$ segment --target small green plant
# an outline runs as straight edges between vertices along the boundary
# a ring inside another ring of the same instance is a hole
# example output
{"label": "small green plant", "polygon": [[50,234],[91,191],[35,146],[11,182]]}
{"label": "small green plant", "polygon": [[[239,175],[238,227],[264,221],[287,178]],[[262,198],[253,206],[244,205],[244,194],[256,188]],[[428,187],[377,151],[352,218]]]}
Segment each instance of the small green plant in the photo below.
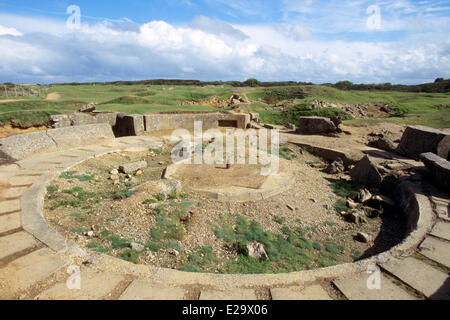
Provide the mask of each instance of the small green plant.
{"label": "small green plant", "polygon": [[112,199],[115,200],[122,200],[130,197],[136,193],[136,191],[133,191],[128,188],[125,188],[118,191],[113,192],[111,196]]}
{"label": "small green plant", "polygon": [[325,245],[326,251],[333,254],[340,254],[346,249],[343,246],[334,244],[333,243],[329,243]]}
{"label": "small green plant", "polygon": [[144,200],[142,204],[146,205],[147,204],[153,204],[158,202],[157,200],[150,198],[148,199],[145,200],[145,202]]}
{"label": "small green plant", "polygon": [[333,206],[336,212],[340,214],[342,212],[348,212],[349,210],[349,209],[346,204],[346,201],[342,199],[338,199]]}
{"label": "small green plant", "polygon": [[137,264],[139,263],[139,258],[140,252],[130,249],[128,249],[121,254],[121,259],[127,261]]}
{"label": "small green plant", "polygon": [[79,228],[74,228],[70,231],[73,233],[81,234],[84,233],[89,232],[89,229],[85,227],[77,227]]}
{"label": "small green plant", "polygon": [[166,197],[163,193],[159,193],[155,195],[155,199],[160,202],[165,200],[166,198]]}
{"label": "small green plant", "polygon": [[178,270],[185,272],[199,273],[203,271],[197,267],[193,265],[187,265],[182,267]]}
{"label": "small green plant", "polygon": [[361,188],[360,185],[350,183],[346,181],[341,180],[333,182],[329,186],[333,189],[334,193],[341,197],[346,198],[352,198],[356,197],[358,193]]}
{"label": "small green plant", "polygon": [[173,191],[168,194],[168,198],[172,200],[176,199],[178,198],[178,194],[176,190]]}
{"label": "small green plant", "polygon": [[184,228],[180,221],[171,216],[164,214],[156,218],[156,225],[151,229],[150,234],[152,240],[156,241],[172,239],[177,240],[183,240],[185,233]]}
{"label": "small green plant", "polygon": [[163,245],[157,243],[151,240],[144,246],[148,249],[154,252],[158,252],[161,248],[162,250]]}
{"label": "small green plant", "polygon": [[111,235],[109,239],[111,243],[111,245],[113,249],[118,249],[130,247],[131,241],[127,239],[124,239],[116,235]]}
{"label": "small green plant", "polygon": [[153,148],[152,148],[148,151],[155,153],[157,155],[161,155],[163,151],[161,149]]}
{"label": "small green plant", "polygon": [[58,191],[58,188],[55,186],[51,185],[47,187],[47,191],[50,193],[53,193]]}
{"label": "small green plant", "polygon": [[284,224],[286,222],[286,218],[277,216],[274,216],[273,219],[276,223],[280,224]]}

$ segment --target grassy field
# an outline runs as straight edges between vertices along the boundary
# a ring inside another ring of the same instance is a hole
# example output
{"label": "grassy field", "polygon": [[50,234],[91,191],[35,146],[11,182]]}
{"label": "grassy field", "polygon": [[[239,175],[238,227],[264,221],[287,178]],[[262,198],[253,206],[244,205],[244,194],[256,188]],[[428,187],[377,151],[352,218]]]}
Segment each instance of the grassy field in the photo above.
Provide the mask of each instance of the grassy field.
{"label": "grassy field", "polygon": [[[72,112],[89,102],[97,102],[99,110],[142,114],[151,112],[172,111],[191,111],[216,110],[214,106],[186,105],[180,105],[186,101],[202,101],[207,100],[215,96],[222,100],[228,99],[234,93],[248,98],[252,103],[241,106],[243,110],[259,112],[263,122],[281,124],[294,121],[300,115],[318,115],[325,116],[334,115],[337,110],[328,110],[314,111],[298,108],[286,113],[266,110],[269,105],[287,100],[293,101],[298,105],[305,105],[314,100],[349,103],[385,102],[393,106],[394,110],[389,118],[377,119],[348,119],[346,123],[352,125],[368,125],[386,121],[408,124],[420,124],[438,128],[450,127],[450,93],[423,93],[368,91],[344,91],[329,87],[316,85],[308,85],[292,87],[256,88],[235,88],[230,86],[216,87],[182,86],[106,85],[88,85],[68,86],[53,86],[49,89],[47,98],[35,98],[12,102],[0,103],[0,126],[9,124],[23,128],[48,124],[49,115]],[[440,104],[447,107],[437,108]]]}

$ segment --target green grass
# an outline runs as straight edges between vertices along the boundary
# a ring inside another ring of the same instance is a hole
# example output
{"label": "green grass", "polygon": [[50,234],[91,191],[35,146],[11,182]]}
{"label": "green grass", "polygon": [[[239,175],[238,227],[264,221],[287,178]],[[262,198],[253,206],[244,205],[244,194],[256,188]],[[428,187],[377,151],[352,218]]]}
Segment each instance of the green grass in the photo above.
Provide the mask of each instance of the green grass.
{"label": "green grass", "polygon": [[[265,231],[258,222],[249,220],[246,216],[240,216],[236,218],[234,229],[229,223],[222,226],[216,226],[215,231],[216,237],[222,239],[226,242],[232,244],[238,255],[237,259],[230,262],[225,266],[223,271],[229,273],[242,273],[246,274],[263,273],[273,273],[290,272],[308,269],[314,264],[320,264],[319,259],[322,257],[314,252],[320,252],[324,247],[318,242],[311,241],[304,236],[303,230],[292,229],[286,226],[282,227],[281,233],[276,233]],[[268,260],[259,260],[247,256],[246,244],[255,242],[263,244],[269,258]],[[323,251],[336,261],[338,255],[344,251],[343,247],[332,244],[327,244],[326,249],[333,252]],[[326,261],[330,263],[333,261]]]}
{"label": "green grass", "polygon": [[130,197],[136,193],[136,191],[133,191],[128,188],[123,188],[123,189],[116,191],[115,191],[111,194],[111,198],[114,200],[121,200],[126,199]]}
{"label": "green grass", "polygon": [[[343,116],[347,125],[366,125],[375,124],[383,121],[406,124],[421,124],[437,128],[450,127],[450,111],[449,107],[438,109],[433,106],[450,104],[450,93],[423,93],[384,91],[341,90],[327,86],[315,85],[298,85],[290,87],[255,88],[247,87],[241,89],[253,103],[246,105],[241,105],[243,109],[260,113],[261,121],[266,123],[281,124],[288,122],[297,123],[298,116],[305,115],[329,116],[338,115]],[[158,86],[136,85],[55,85],[50,88],[49,93],[58,93],[61,97],[56,101],[48,101],[43,98],[33,98],[0,104],[0,125],[12,124],[18,127],[27,128],[33,126],[49,125],[49,116],[55,114],[62,114],[74,112],[89,101],[99,103],[97,110],[142,114],[152,112],[185,111],[210,111],[218,109],[212,106],[186,105],[182,106],[181,102],[192,101],[203,101],[215,96],[222,100],[229,98],[234,93],[243,94],[230,86],[212,88],[195,86]],[[321,100],[334,103],[338,102],[354,104],[374,102],[382,102],[390,104],[394,109],[388,119],[351,119],[340,110],[333,109],[315,110],[309,110],[308,105],[312,100]],[[286,100],[295,102],[296,106],[284,113],[276,111],[265,110],[268,105]]]}

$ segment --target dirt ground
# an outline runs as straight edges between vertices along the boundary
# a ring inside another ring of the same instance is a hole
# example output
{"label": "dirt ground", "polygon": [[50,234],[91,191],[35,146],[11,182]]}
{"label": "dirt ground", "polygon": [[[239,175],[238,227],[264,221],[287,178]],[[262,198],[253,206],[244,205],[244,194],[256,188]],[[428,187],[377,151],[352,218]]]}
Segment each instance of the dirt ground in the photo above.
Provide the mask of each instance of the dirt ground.
{"label": "dirt ground", "polygon": [[[146,250],[139,255],[136,262],[176,269],[186,265],[192,254],[198,252],[199,248],[210,247],[218,260],[206,267],[204,271],[219,273],[226,272],[226,266],[237,259],[237,252],[216,235],[217,228],[229,224],[234,224],[238,216],[245,216],[251,221],[259,223],[264,230],[281,235],[283,228],[300,229],[305,231],[305,235],[311,242],[328,243],[345,248],[337,257],[336,264],[340,263],[351,262],[369,252],[373,254],[386,250],[400,240],[401,234],[395,232],[396,224],[391,225],[392,230],[385,231],[386,221],[380,218],[370,219],[367,224],[358,225],[346,222],[333,207],[338,198],[331,186],[332,181],[349,178],[345,176],[331,176],[321,172],[317,167],[321,160],[303,151],[299,147],[288,145],[294,153],[290,161],[295,177],[295,184],[289,191],[266,200],[253,202],[220,202],[185,189],[177,197],[155,200],[158,196],[148,191],[142,191],[117,199],[111,196],[114,192],[123,191],[125,184],[114,186],[112,181],[108,179],[111,170],[121,164],[147,159],[148,167],[143,170],[143,174],[135,177],[131,187],[150,181],[158,181],[164,169],[169,162],[170,147],[157,155],[150,153],[118,153],[90,160],[70,170],[76,172],[56,179],[52,184],[53,190],[48,192],[45,203],[45,216],[52,226],[63,235],[83,246],[121,258],[130,250],[126,248],[131,241],[147,245],[152,240],[150,235],[166,213],[187,206],[188,217],[181,225],[184,234],[183,238],[167,242],[165,247],[155,250]],[[374,239],[382,239],[383,245],[371,251],[374,242],[366,243],[355,241],[354,236],[360,231],[367,233]],[[124,247],[111,248],[111,235],[118,239],[126,239]],[[315,261],[308,268],[321,267]],[[313,262],[319,253],[311,253]]]}
{"label": "dirt ground", "polygon": [[44,126],[36,127],[32,127],[27,129],[15,128],[10,125],[5,125],[7,126],[0,127],[0,138],[4,138],[15,135],[20,134],[39,131],[45,130],[49,129],[48,128]]}
{"label": "dirt ground", "polygon": [[53,93],[49,93],[46,98],[46,100],[51,101],[56,101],[60,99],[60,94],[55,92]]}

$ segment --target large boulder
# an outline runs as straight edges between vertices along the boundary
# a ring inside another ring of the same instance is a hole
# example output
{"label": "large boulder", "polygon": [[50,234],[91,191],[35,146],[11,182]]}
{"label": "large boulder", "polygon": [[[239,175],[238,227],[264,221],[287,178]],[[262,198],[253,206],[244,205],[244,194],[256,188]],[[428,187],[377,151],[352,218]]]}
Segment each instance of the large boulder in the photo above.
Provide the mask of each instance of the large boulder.
{"label": "large boulder", "polygon": [[358,162],[355,166],[350,172],[351,177],[353,182],[366,186],[370,188],[379,188],[382,182],[382,177],[378,170],[376,166],[371,160],[369,156],[365,156],[362,160]]}
{"label": "large boulder", "polygon": [[119,172],[126,174],[129,174],[134,173],[139,170],[146,168],[148,164],[147,163],[146,161],[142,161],[138,162],[135,162],[131,163],[123,164],[119,166]]}
{"label": "large boulder", "polygon": [[420,155],[421,160],[423,161],[429,172],[430,176],[434,183],[446,192],[450,194],[450,162],[447,160],[436,155],[432,153],[425,153]]}
{"label": "large boulder", "polygon": [[400,143],[397,149],[397,152],[403,155],[410,157],[417,160],[421,154],[431,152],[437,154],[446,159],[448,158],[450,149],[449,133],[435,129],[423,126],[410,126],[405,130]]}
{"label": "large boulder", "polygon": [[320,117],[301,117],[299,120],[299,127],[297,128],[297,132],[303,134],[324,134],[337,132],[338,128],[335,124],[330,118]]}

